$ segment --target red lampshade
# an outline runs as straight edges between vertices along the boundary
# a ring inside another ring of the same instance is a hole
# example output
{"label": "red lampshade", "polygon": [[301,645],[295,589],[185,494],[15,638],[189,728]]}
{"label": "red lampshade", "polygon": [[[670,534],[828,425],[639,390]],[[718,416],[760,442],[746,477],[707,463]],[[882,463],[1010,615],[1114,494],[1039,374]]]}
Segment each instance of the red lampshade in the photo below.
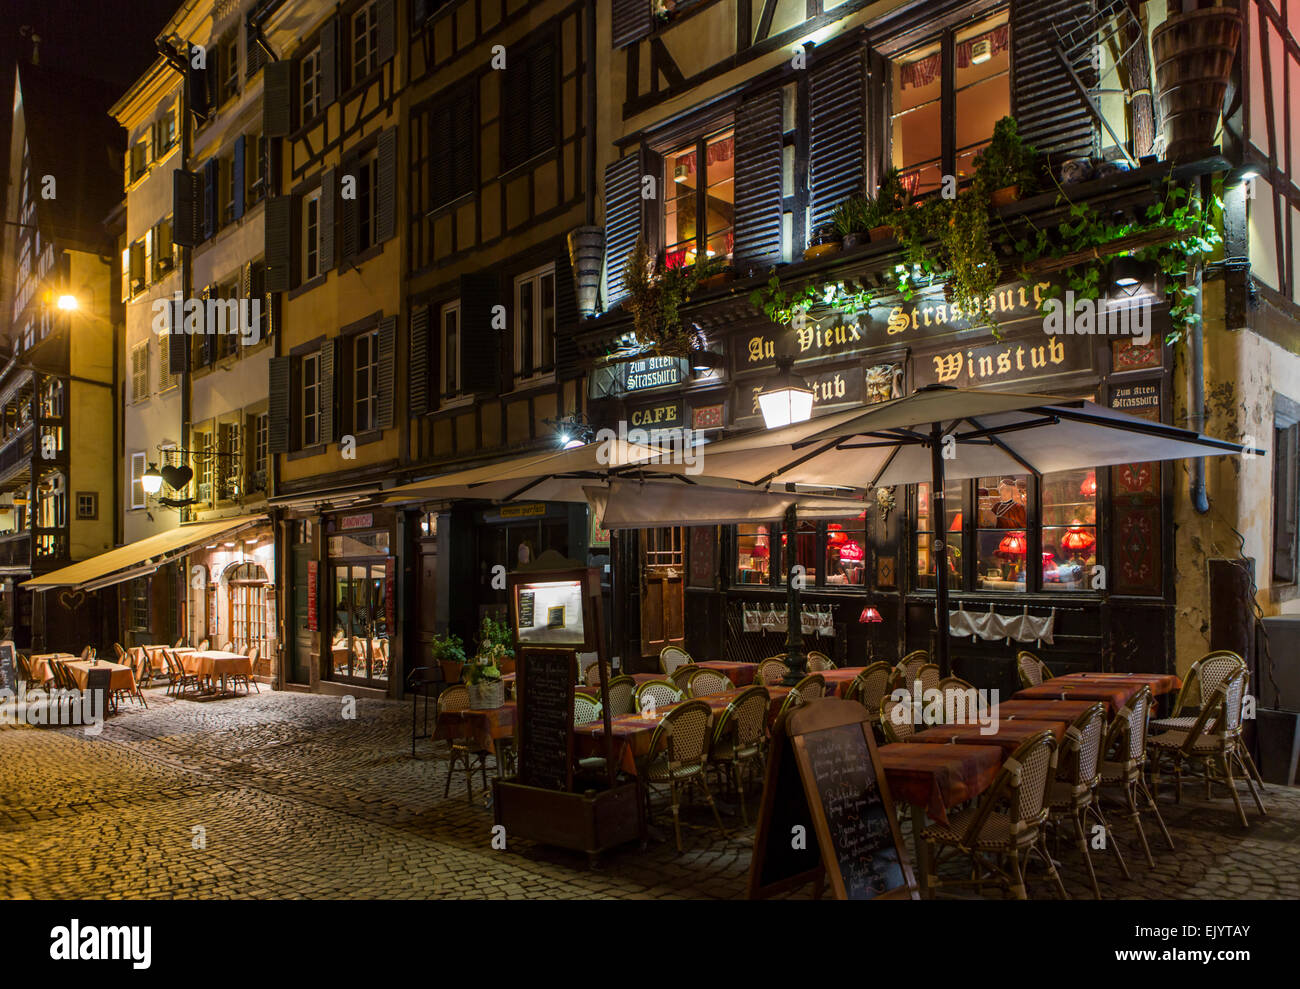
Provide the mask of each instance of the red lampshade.
{"label": "red lampshade", "polygon": [[862,546],[854,541],[849,541],[840,547],[839,556],[841,563],[861,563],[864,559],[864,551]]}
{"label": "red lampshade", "polygon": [[1000,541],[996,555],[1010,559],[1027,555],[1027,537],[1025,531],[1010,531]]}
{"label": "red lampshade", "polygon": [[767,559],[769,555],[769,549],[767,545],[763,544],[756,544],[752,549],[750,553],[751,558],[756,559]]}
{"label": "red lampshade", "polygon": [[1082,483],[1081,482],[1080,492],[1083,497],[1090,498],[1095,497],[1097,490],[1097,484],[1095,471],[1090,471]]}
{"label": "red lampshade", "polygon": [[828,523],[828,541],[831,546],[841,546],[848,541],[848,534],[844,532],[841,524],[835,523]]}
{"label": "red lampshade", "polygon": [[963,517],[962,512],[958,511],[956,514],[952,523],[949,528],[949,532],[961,532],[963,525]]}
{"label": "red lampshade", "polygon": [[872,606],[866,606],[862,611],[859,620],[860,623],[879,623],[883,622],[883,618],[879,611]]}
{"label": "red lampshade", "polygon": [[1085,528],[1077,521],[1067,530],[1061,540],[1061,547],[1070,552],[1082,555],[1087,553],[1094,546],[1096,541],[1092,532]]}

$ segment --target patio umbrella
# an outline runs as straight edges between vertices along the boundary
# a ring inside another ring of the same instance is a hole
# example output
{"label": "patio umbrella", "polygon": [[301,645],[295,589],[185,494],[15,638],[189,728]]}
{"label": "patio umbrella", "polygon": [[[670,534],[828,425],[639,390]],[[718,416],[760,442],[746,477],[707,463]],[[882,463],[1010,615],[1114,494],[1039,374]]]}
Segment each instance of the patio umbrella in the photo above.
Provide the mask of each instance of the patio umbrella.
{"label": "patio umbrella", "polygon": [[[735,479],[756,486],[788,483],[866,488],[923,482],[931,483],[933,518],[945,519],[944,480],[1022,473],[1041,474],[1071,469],[1242,453],[1242,446],[1111,410],[1088,401],[931,385],[901,399],[831,415],[776,430],[757,432],[700,448],[698,459],[709,476]],[[936,621],[940,667],[948,671],[947,580],[936,579]],[[947,573],[947,548],[943,539],[934,539],[937,576]]]}

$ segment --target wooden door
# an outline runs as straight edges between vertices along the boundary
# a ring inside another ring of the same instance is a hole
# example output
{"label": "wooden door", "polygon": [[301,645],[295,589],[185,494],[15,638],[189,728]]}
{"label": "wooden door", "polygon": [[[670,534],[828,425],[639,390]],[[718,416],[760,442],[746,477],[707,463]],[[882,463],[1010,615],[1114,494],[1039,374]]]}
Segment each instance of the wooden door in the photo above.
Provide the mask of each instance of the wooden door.
{"label": "wooden door", "polygon": [[683,645],[685,639],[684,622],[684,577],[683,528],[645,529],[640,531],[641,583],[641,650],[643,656],[657,656],[666,645]]}

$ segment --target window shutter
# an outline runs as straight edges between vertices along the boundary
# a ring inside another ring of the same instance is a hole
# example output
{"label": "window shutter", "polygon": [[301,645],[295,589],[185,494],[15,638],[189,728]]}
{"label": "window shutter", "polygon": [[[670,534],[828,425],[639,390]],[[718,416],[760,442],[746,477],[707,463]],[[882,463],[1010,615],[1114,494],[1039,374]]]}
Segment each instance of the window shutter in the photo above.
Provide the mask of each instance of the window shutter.
{"label": "window shutter", "polygon": [[421,415],[429,411],[429,386],[431,371],[429,358],[430,348],[430,306],[420,306],[413,309],[410,316],[410,333],[408,359],[408,408],[411,416]]}
{"label": "window shutter", "polygon": [[[246,262],[241,266],[240,273],[240,279],[239,296],[240,300],[251,300],[253,296],[252,274],[253,262]],[[241,324],[239,328],[241,341],[244,339],[245,329]]]}
{"label": "window shutter", "polygon": [[501,160],[503,169],[512,168],[529,158],[528,143],[529,124],[527,118],[529,105],[527,55],[510,63],[503,75],[501,89],[502,93],[500,137],[501,145]]}
{"label": "window shutter", "polygon": [[245,60],[246,64],[245,73],[247,79],[251,79],[265,63],[266,55],[256,38],[254,33],[249,24],[245,21],[244,30]]}
{"label": "window shutter", "polygon": [[528,158],[554,147],[556,140],[556,108],[558,99],[555,45],[549,42],[536,47],[528,61],[527,121],[529,130]]}
{"label": "window shutter", "polygon": [[125,302],[129,300],[131,295],[130,258],[131,250],[129,246],[122,250],[121,257],[121,301]]}
{"label": "window shutter", "polygon": [[491,323],[492,308],[503,302],[496,277],[493,273],[463,274],[460,279],[460,295],[461,305],[460,328],[462,377],[462,391],[469,393],[496,393],[499,387],[501,343],[502,331],[493,329]]}
{"label": "window shutter", "polygon": [[377,57],[380,64],[385,63],[393,58],[396,48],[396,21],[395,0],[378,0],[376,8],[378,25],[377,38]]}
{"label": "window shutter", "polygon": [[292,196],[279,196],[266,200],[264,223],[265,288],[268,293],[287,291],[290,287],[290,270],[292,242],[291,231],[293,212]]}
{"label": "window shutter", "polygon": [[376,241],[382,243],[395,236],[397,145],[397,128],[390,128],[381,133],[378,140],[377,159],[378,172],[377,176]]}
{"label": "window shutter", "polygon": [[[195,49],[199,46],[191,46],[189,50],[189,59],[186,72],[189,89],[189,106],[195,116],[202,120],[207,120],[209,115],[209,108],[211,101],[209,93],[208,80],[209,73],[207,68],[196,68],[194,64]],[[215,61],[216,55],[215,48],[211,54]]]}
{"label": "window shutter", "polygon": [[[848,197],[865,191],[865,103],[866,85],[865,50],[854,48],[819,65],[815,63],[809,81],[809,121],[810,131],[809,164],[811,232],[828,222],[836,207]],[[801,252],[803,245],[794,245],[796,256]]]}
{"label": "window shutter", "polygon": [[292,88],[293,74],[296,63],[289,61],[279,61],[268,64],[265,69],[263,79],[263,131],[267,137],[284,137],[290,135],[292,128]]}
{"label": "window shutter", "polygon": [[232,214],[234,219],[241,219],[244,213],[246,151],[247,143],[246,136],[241,134],[237,137],[235,142],[232,166],[233,170],[233,191]]}
{"label": "window shutter", "polygon": [[380,430],[392,428],[395,399],[395,361],[397,316],[389,316],[380,320],[378,331],[376,424]]}
{"label": "window shutter", "polygon": [[320,416],[321,442],[330,443],[336,439],[335,386],[336,340],[327,340],[320,348]]}
{"label": "window shutter", "polygon": [[[339,199],[339,208],[342,214],[343,239],[342,260],[345,266],[358,252],[359,234],[358,211],[359,198]],[[356,155],[349,155],[343,159],[342,171],[343,177],[352,176],[356,185],[360,186],[359,159]]]}
{"label": "window shutter", "polygon": [[607,310],[622,300],[626,293],[623,274],[627,262],[642,228],[641,168],[639,155],[632,154],[608,165],[605,170],[605,210]]}
{"label": "window shutter", "polygon": [[651,5],[649,0],[612,0],[612,45],[617,49],[646,37],[651,32]]}
{"label": "window shutter", "polygon": [[577,372],[578,356],[576,339],[578,331],[579,315],[574,274],[567,249],[561,250],[556,258],[554,275],[555,285],[556,327],[555,349],[556,373],[559,378],[573,377]]}
{"label": "window shutter", "polygon": [[200,178],[198,173],[177,169],[173,174],[173,242],[186,247],[194,247],[201,241],[200,233],[203,228],[202,203],[200,188]]}
{"label": "window shutter", "polygon": [[203,214],[202,239],[207,240],[215,235],[217,228],[217,209],[218,169],[219,163],[218,159],[210,158],[204,164],[202,168],[203,194]]}
{"label": "window shutter", "polygon": [[202,294],[203,308],[203,331],[200,338],[201,342],[200,356],[201,366],[212,366],[215,362],[217,349],[215,332],[219,327],[206,325],[208,301],[217,295],[213,286],[209,286],[204,289]]}
{"label": "window shutter", "polygon": [[188,336],[185,332],[183,302],[174,301],[170,304],[171,320],[170,334],[168,338],[168,359],[169,371],[173,374],[178,375],[188,368],[189,355]]}
{"label": "window shutter", "polygon": [[322,273],[331,270],[335,267],[335,217],[336,195],[336,169],[330,168],[322,174],[319,220],[319,261]]}
{"label": "window shutter", "polygon": [[269,362],[268,446],[268,453],[275,454],[289,452],[290,418],[290,377],[291,357],[272,357]]}
{"label": "window shutter", "polygon": [[321,94],[321,109],[323,110],[336,101],[338,64],[337,51],[337,20],[331,19],[322,26],[320,38]]}
{"label": "window shutter", "polygon": [[734,263],[742,273],[757,274],[781,261],[782,207],[782,92],[774,90],[742,103],[737,116],[735,131],[735,214]]}
{"label": "window shutter", "polygon": [[1092,155],[1094,148],[1094,126],[1089,111],[1061,67],[1051,47],[1058,42],[1055,26],[1089,22],[1095,17],[1094,0],[1038,0],[1034,4],[1018,3],[1012,5],[1011,18],[1012,47],[1013,111],[1021,137],[1040,152],[1062,159]]}
{"label": "window shutter", "polygon": [[272,298],[266,290],[265,283],[265,261],[259,261],[251,263],[251,275],[252,297],[260,302],[261,308],[260,339],[268,339],[274,331],[274,307]]}
{"label": "window shutter", "polygon": [[1293,583],[1297,581],[1297,535],[1300,530],[1300,424],[1274,430],[1274,505],[1273,578],[1279,581]]}

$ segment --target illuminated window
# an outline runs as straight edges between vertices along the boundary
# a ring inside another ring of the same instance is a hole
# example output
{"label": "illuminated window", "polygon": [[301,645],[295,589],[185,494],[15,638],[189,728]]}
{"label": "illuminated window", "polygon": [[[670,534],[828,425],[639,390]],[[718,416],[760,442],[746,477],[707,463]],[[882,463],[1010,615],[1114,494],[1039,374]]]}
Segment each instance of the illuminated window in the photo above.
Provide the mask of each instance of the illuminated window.
{"label": "illuminated window", "polygon": [[669,267],[694,264],[701,251],[711,258],[730,258],[733,246],[735,213],[734,176],[734,131],[730,128],[680,147],[664,156],[665,213],[664,218],[665,264]]}

